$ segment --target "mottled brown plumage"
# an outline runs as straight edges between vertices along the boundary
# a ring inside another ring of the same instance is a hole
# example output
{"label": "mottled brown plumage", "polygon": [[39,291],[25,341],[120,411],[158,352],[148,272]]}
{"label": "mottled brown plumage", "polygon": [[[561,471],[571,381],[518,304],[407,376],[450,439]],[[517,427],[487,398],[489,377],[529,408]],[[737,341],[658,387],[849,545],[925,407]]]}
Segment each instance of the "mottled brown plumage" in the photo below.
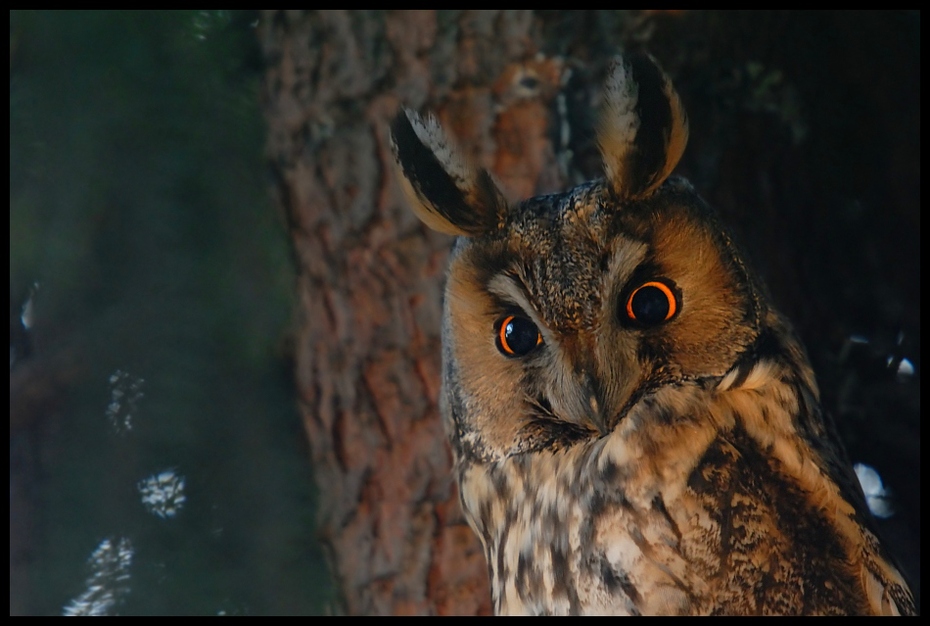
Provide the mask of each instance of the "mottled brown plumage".
{"label": "mottled brown plumage", "polygon": [[431,228],[457,235],[446,290],[441,408],[455,456],[463,509],[485,548],[497,613],[562,614],[913,614],[915,605],[904,580],[878,541],[858,483],[819,404],[817,385],[805,354],[786,321],[771,306],[724,229],[686,181],[668,178],[685,148],[688,130],[681,104],[667,77],[649,56],[616,63],[608,83],[599,134],[607,177],[562,193],[508,205],[486,172],[471,167],[451,149],[437,125],[406,112],[399,115],[391,132],[402,179],[416,212]]}

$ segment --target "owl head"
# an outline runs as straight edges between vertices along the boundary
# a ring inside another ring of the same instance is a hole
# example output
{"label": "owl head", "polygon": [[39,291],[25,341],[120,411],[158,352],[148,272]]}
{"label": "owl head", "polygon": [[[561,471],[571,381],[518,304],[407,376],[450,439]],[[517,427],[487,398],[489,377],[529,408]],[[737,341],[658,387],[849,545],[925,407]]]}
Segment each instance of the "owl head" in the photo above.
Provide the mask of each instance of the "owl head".
{"label": "owl head", "polygon": [[686,147],[688,128],[681,102],[670,81],[649,55],[616,61],[608,79],[597,133],[606,177],[558,194],[509,203],[488,172],[467,162],[443,134],[437,123],[405,110],[392,125],[393,146],[403,186],[416,213],[429,228],[456,236],[445,294],[442,412],[459,462],[483,462],[544,449],[551,450],[610,434],[636,404],[665,386],[721,379],[759,339],[768,311],[761,292],[730,239],[705,203],[684,179],[669,177]]}

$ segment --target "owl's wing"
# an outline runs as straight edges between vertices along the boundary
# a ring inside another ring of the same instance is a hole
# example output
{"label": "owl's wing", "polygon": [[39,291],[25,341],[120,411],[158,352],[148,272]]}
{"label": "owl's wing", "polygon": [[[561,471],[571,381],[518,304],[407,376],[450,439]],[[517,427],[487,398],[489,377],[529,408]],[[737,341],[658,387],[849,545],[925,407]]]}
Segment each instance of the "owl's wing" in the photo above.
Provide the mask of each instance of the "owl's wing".
{"label": "owl's wing", "polygon": [[860,579],[867,596],[867,602],[875,615],[916,615],[915,601],[896,561],[879,540],[880,533],[876,521],[869,508],[862,488],[840,438],[835,422],[830,414],[822,410],[814,399],[807,397],[805,403],[809,419],[819,420],[826,430],[826,436],[816,436],[804,427],[803,420],[799,420],[800,433],[812,450],[819,454],[822,460],[822,466],[843,497],[855,510],[855,522],[863,531],[863,540]]}

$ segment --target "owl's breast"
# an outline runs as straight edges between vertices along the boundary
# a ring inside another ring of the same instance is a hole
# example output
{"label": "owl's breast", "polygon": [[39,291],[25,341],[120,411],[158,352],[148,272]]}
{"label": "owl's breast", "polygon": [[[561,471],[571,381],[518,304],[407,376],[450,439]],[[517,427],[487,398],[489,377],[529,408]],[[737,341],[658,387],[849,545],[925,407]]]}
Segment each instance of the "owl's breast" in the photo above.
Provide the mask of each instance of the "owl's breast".
{"label": "owl's breast", "polygon": [[[696,611],[696,599],[707,594],[704,574],[709,556],[695,546],[692,538],[720,532],[699,502],[682,498],[687,489],[685,478],[660,490],[655,484],[638,484],[636,473],[613,457],[621,447],[608,436],[558,451],[519,455],[498,462],[461,468],[461,489],[463,505],[486,550],[497,614],[686,614]],[[670,516],[669,506],[678,510],[678,520]]]}
{"label": "owl's breast", "polygon": [[[873,612],[888,597],[870,597],[867,580],[881,581],[891,593],[898,585],[897,573],[887,575],[874,548],[874,537],[854,521],[855,511],[846,501],[828,502],[832,483],[812,486],[773,451],[772,441],[759,441],[749,430],[751,419],[734,412],[728,403],[719,406],[699,388],[674,390],[679,406],[684,409],[676,420],[656,421],[654,411],[634,412],[611,433],[561,449],[514,455],[494,462],[459,465],[462,504],[487,553],[495,610],[500,614],[853,614]],[[783,403],[775,400],[761,412],[772,418]]]}

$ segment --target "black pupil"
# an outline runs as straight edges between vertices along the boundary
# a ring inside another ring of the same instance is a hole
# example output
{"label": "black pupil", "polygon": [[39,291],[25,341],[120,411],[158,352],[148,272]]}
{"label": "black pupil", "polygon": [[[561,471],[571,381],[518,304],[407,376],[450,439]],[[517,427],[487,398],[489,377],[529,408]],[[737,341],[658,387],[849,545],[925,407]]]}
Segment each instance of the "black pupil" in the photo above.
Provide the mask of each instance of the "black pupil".
{"label": "black pupil", "polygon": [[667,318],[669,311],[669,303],[666,294],[658,287],[647,286],[640,289],[634,294],[631,304],[631,310],[635,316],[636,320],[644,324],[655,324],[663,321]]}
{"label": "black pupil", "polygon": [[538,331],[534,324],[528,320],[523,318],[516,317],[508,322],[504,330],[504,336],[509,347],[512,352],[517,355],[525,355],[537,345],[538,337]]}

